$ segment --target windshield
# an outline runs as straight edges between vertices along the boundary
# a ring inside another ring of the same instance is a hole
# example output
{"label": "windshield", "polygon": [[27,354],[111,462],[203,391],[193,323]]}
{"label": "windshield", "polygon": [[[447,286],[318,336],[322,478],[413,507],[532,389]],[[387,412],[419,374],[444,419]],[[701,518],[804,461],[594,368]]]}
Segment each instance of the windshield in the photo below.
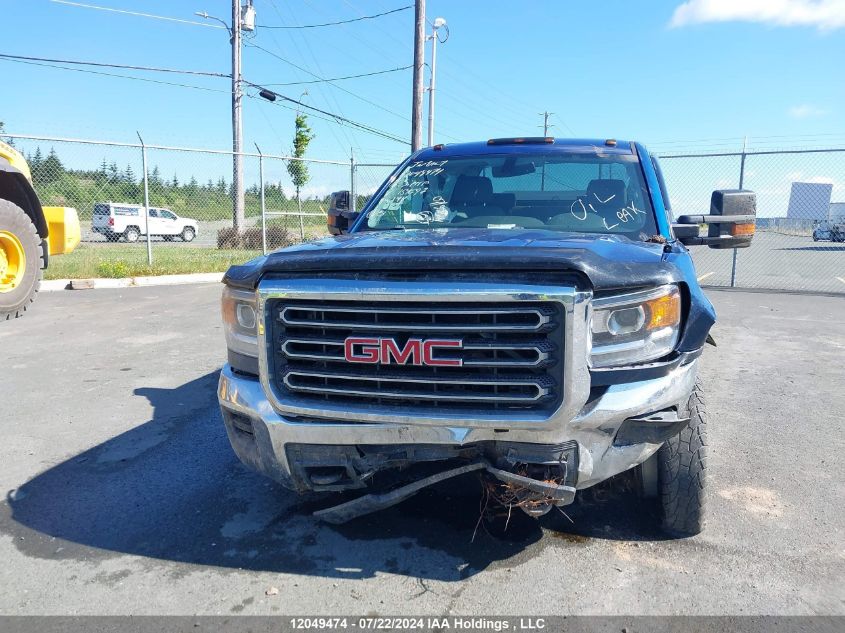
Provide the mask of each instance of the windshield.
{"label": "windshield", "polygon": [[366,226],[372,230],[430,227],[456,227],[506,229],[528,228],[572,232],[619,234],[638,240],[647,239],[657,233],[653,211],[637,157],[631,155],[527,154],[485,155],[410,162],[396,177],[368,214]]}

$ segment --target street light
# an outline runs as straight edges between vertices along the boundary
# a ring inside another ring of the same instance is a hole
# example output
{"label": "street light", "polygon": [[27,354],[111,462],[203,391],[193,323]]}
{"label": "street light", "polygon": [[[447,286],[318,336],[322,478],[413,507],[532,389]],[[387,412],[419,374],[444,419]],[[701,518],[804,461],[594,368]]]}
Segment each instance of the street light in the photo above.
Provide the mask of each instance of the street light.
{"label": "street light", "polygon": [[439,40],[438,33],[438,29],[445,28],[446,32],[446,38],[440,42],[443,43],[448,39],[449,34],[449,30],[445,19],[441,17],[436,17],[432,24],[432,34],[425,39],[432,41],[431,66],[430,83],[428,89],[429,94],[428,113],[428,147],[434,144],[434,108],[436,75],[436,47]]}

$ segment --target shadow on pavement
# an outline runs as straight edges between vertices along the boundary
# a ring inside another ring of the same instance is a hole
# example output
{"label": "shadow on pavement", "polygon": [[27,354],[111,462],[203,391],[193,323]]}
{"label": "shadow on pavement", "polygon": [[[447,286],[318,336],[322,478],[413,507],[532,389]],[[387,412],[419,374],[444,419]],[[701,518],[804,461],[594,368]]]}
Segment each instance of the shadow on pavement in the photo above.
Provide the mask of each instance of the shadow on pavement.
{"label": "shadow on pavement", "polygon": [[[125,554],[199,565],[335,577],[361,578],[384,572],[419,578],[460,580],[499,562],[511,565],[540,554],[545,546],[579,547],[594,538],[634,540],[663,538],[653,529],[652,509],[610,485],[595,488],[564,510],[574,523],[555,510],[539,522],[514,509],[505,529],[505,518],[492,522],[479,522],[480,485],[470,476],[458,485],[430,488],[400,505],[341,526],[323,525],[309,515],[313,510],[331,504],[326,500],[303,499],[240,465],[231,450],[215,403],[216,371],[174,389],[142,388],[135,393],[148,398],[155,409],[153,419],[46,470],[7,495],[6,504],[0,505],[0,532],[11,536],[22,554],[35,558],[95,560]],[[561,538],[543,538],[544,532]]]}
{"label": "shadow on pavement", "polygon": [[845,252],[845,246],[823,245],[816,245],[814,246],[790,247],[786,247],[775,249],[773,250],[784,251],[804,251],[827,252]]}

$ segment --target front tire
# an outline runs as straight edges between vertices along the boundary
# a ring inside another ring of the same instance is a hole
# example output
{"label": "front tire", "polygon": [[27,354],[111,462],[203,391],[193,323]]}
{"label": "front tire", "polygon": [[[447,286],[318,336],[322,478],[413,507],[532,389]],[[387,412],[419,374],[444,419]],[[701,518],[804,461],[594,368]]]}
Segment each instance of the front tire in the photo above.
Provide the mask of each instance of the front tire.
{"label": "front tire", "polygon": [[129,227],[125,230],[124,235],[126,242],[131,243],[135,243],[139,240],[140,234],[139,230],[134,227]]}
{"label": "front tire", "polygon": [[181,237],[184,242],[190,242],[194,239],[195,235],[195,230],[191,227],[184,227],[184,228],[181,234]]}
{"label": "front tire", "polygon": [[20,207],[6,200],[0,199],[0,321],[21,317],[34,300],[39,288],[43,273],[43,259],[42,242],[32,221]]}
{"label": "front tire", "polygon": [[662,514],[661,524],[664,531],[673,536],[682,537],[699,534],[705,528],[707,439],[706,430],[707,415],[705,410],[702,384],[698,379],[687,403],[690,422],[679,434],[666,441],[656,454],[658,482],[658,493]]}

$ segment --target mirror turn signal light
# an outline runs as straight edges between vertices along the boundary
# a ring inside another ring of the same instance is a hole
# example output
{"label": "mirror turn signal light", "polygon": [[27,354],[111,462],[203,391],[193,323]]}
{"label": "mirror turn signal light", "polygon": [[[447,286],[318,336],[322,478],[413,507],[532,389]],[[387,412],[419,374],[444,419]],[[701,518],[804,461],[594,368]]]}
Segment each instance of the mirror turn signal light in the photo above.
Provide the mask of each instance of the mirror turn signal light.
{"label": "mirror turn signal light", "polygon": [[753,236],[755,233],[755,223],[739,223],[730,225],[729,230],[729,234],[734,237]]}

